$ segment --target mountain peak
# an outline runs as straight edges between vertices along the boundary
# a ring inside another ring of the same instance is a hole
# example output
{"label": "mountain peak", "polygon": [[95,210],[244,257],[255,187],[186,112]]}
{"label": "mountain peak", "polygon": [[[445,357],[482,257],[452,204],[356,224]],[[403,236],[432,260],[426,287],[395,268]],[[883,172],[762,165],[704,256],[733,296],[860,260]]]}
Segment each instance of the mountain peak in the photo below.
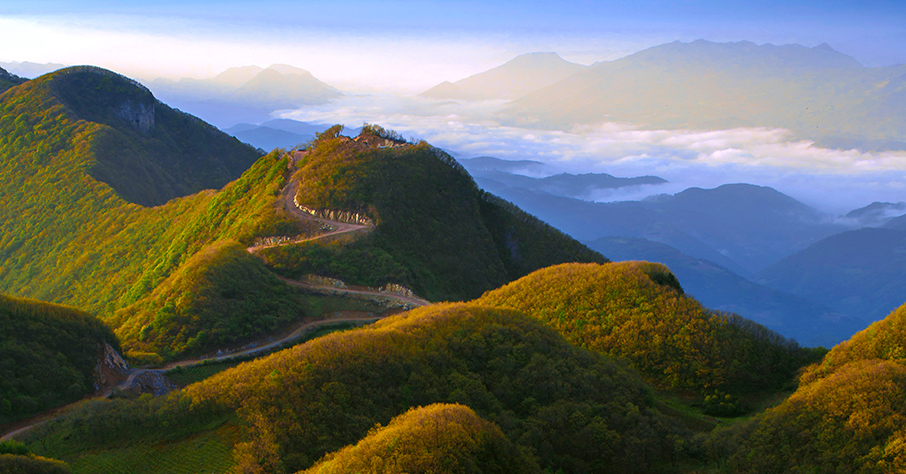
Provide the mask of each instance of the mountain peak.
{"label": "mountain peak", "polygon": [[214,81],[232,87],[238,87],[247,82],[263,71],[264,69],[255,65],[229,68],[216,76],[215,75]]}
{"label": "mountain peak", "polygon": [[311,74],[309,71],[289,65],[283,64],[273,64],[266,69],[269,70],[274,71],[284,75],[301,75],[310,76]]}
{"label": "mountain peak", "polygon": [[427,97],[472,100],[514,99],[550,85],[586,69],[586,66],[566,61],[555,52],[534,52],[521,55],[495,68],[471,76],[453,83],[442,83],[420,94]]}

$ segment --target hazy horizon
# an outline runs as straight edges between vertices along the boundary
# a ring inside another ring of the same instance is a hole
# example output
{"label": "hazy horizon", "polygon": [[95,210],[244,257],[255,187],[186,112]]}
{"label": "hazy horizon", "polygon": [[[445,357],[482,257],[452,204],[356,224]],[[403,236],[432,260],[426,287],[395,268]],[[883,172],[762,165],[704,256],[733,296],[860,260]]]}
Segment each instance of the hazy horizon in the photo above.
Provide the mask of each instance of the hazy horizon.
{"label": "hazy horizon", "polygon": [[681,2],[662,0],[634,6],[617,2],[473,2],[372,2],[349,0],[327,4],[321,2],[176,0],[125,1],[112,5],[102,0],[34,0],[27,2],[0,2],[0,38],[4,45],[0,61],[98,65],[147,80],[156,77],[210,77],[230,67],[284,63],[311,71],[315,76],[344,90],[417,93],[445,80],[454,81],[488,69],[524,53],[554,50],[566,60],[582,64],[611,60],[666,42],[702,39],[718,42],[749,40],[756,43],[817,45],[824,42],[870,67],[906,63],[906,10],[893,1],[849,2],[728,2],[707,1]]}
{"label": "hazy horizon", "polygon": [[[326,105],[272,113],[274,117],[358,126],[366,120],[420,138],[463,157],[487,155],[507,159],[537,159],[569,172],[605,172],[619,176],[658,175],[672,182],[651,192],[675,192],[690,186],[711,187],[735,181],[770,186],[827,212],[843,213],[876,201],[906,201],[906,151],[874,152],[822,149],[779,128],[738,128],[727,130],[646,130],[627,123],[602,123],[562,130],[536,130],[502,125],[495,115],[504,102],[431,101],[415,95],[444,81],[455,81],[500,65],[523,53],[555,52],[568,61],[586,65],[613,60],[665,43],[701,39],[717,42],[751,41],[757,44],[799,44],[809,47],[824,43],[870,67],[906,63],[906,9],[893,1],[849,2],[781,2],[655,1],[643,6],[603,2],[432,2],[428,3],[345,1],[326,4],[322,2],[175,0],[109,2],[103,1],[36,0],[27,2],[0,2],[0,61],[98,65],[147,82],[158,77],[209,78],[231,67],[287,64],[310,71],[315,77],[347,93],[345,97]],[[604,199],[638,198],[647,191],[639,190],[634,194],[600,196]]]}

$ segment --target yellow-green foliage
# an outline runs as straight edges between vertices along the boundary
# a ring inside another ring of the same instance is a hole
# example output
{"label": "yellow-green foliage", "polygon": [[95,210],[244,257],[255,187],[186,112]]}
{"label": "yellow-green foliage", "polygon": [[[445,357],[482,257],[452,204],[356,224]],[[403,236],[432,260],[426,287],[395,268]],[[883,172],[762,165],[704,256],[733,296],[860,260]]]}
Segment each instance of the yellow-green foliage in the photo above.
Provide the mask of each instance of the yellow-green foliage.
{"label": "yellow-green foliage", "polygon": [[296,279],[306,274],[315,274],[339,279],[349,284],[376,287],[380,287],[387,283],[395,283],[410,287],[413,279],[406,268],[401,265],[387,252],[373,244],[371,236],[364,236],[351,243],[334,242],[327,244],[317,241],[266,248],[258,251],[257,255],[275,272],[285,277]]}
{"label": "yellow-green foliage", "polygon": [[38,453],[63,458],[93,445],[144,442],[142,433],[195,432],[211,420],[237,413],[246,426],[245,441],[236,447],[235,458],[242,469],[292,472],[309,467],[324,455],[360,441],[376,423],[386,424],[412,407],[441,403],[460,403],[468,406],[483,418],[498,425],[506,436],[544,466],[569,472],[656,472],[676,458],[682,437],[674,421],[653,411],[651,391],[636,373],[598,354],[574,347],[556,333],[517,311],[460,304],[429,306],[391,317],[364,328],[334,333],[254,361],[232,368],[165,398],[92,403],[32,432],[30,448],[48,446]]}
{"label": "yellow-green foliage", "polygon": [[72,474],[69,465],[63,462],[38,456],[26,455],[0,454],[0,473],[19,474]]}
{"label": "yellow-green foliage", "polygon": [[221,240],[196,253],[142,300],[120,311],[110,320],[127,351],[159,353],[166,359],[174,354],[186,354],[204,347],[223,347],[242,339],[277,330],[301,315],[302,309],[299,296],[264,267],[263,263],[233,240]]}
{"label": "yellow-green foliage", "polygon": [[906,369],[902,348],[906,341],[904,326],[906,304],[892,312],[886,319],[877,322],[832,349],[820,364],[815,364],[802,376],[799,389],[784,403],[760,416],[744,435],[744,441],[730,461],[739,472],[826,472],[833,466],[839,472],[889,473],[906,471]]}
{"label": "yellow-green foliage", "polygon": [[95,317],[70,307],[0,295],[0,424],[31,415],[73,401],[94,390],[93,375],[98,356],[105,342],[118,347],[115,335]]}
{"label": "yellow-green foliage", "polygon": [[187,114],[175,110],[156,100],[148,89],[127,78],[100,68],[83,66],[63,69],[38,79],[45,86],[65,105],[68,114],[76,118],[104,125],[91,138],[91,152],[95,161],[87,172],[94,178],[111,186],[127,201],[149,206],[162,204],[175,197],[187,195],[204,189],[219,188],[242,174],[260,155],[255,149]]}
{"label": "yellow-green foliage", "polygon": [[799,388],[787,401],[760,417],[731,461],[732,472],[831,472],[898,473],[906,471],[906,366],[896,362],[880,360],[860,360],[845,364],[829,375]]}
{"label": "yellow-green foliage", "polygon": [[[0,103],[0,209],[0,292],[71,305],[99,314],[100,318],[107,321],[114,312],[145,297],[198,251],[219,240],[233,239],[246,246],[260,235],[281,235],[296,229],[275,205],[275,198],[285,181],[286,161],[276,153],[258,160],[243,176],[218,192],[206,191],[149,209],[122,201],[108,185],[96,181],[87,174],[96,161],[93,149],[99,133],[107,126],[76,119],[52,93],[46,79],[31,81],[9,91]],[[186,333],[186,339],[198,336]]]}
{"label": "yellow-green foliage", "polygon": [[798,345],[752,322],[736,316],[715,314],[693,299],[684,295],[674,275],[663,265],[644,262],[621,262],[605,264],[565,264],[540,270],[496,290],[490,291],[474,302],[481,304],[516,308],[550,325],[574,344],[606,354],[628,358],[649,378],[662,387],[701,390],[720,388],[738,390],[749,390],[781,383],[793,377],[795,370],[806,362],[808,354],[799,349]]}
{"label": "yellow-green foliage", "polygon": [[415,408],[393,419],[388,426],[372,429],[366,437],[355,445],[330,454],[304,473],[306,474],[385,473],[438,473],[508,473],[521,474],[540,473],[538,466],[506,438],[497,426],[482,419],[467,407],[461,405],[435,404],[425,407]]}
{"label": "yellow-green foliage", "polygon": [[882,359],[903,362],[906,358],[906,305],[902,305],[883,320],[875,322],[865,329],[853,335],[850,339],[839,344],[830,350],[821,363],[812,367],[802,376],[802,382],[807,383],[833,372],[838,368],[852,361],[872,359]]}
{"label": "yellow-green foliage", "polygon": [[384,423],[411,407],[441,402],[467,404],[483,417],[501,426],[508,438],[530,450],[543,464],[571,472],[629,472],[650,470],[675,454],[663,444],[670,431],[670,421],[650,411],[650,393],[635,375],[603,357],[573,347],[556,334],[517,311],[449,304],[428,306],[380,321],[366,328],[329,335],[260,360],[253,361],[186,388],[186,394],[197,406],[224,406],[237,410],[250,426],[251,441],[239,446],[236,455],[246,463],[291,471],[309,466],[324,454],[360,440],[375,423]]}
{"label": "yellow-green foliage", "polygon": [[605,262],[603,257],[536,219],[484,195],[469,175],[453,158],[423,142],[387,148],[364,144],[374,139],[373,131],[366,130],[355,140],[334,133],[322,135],[309,150],[293,178],[302,181],[296,196],[299,202],[314,208],[362,212],[375,219],[377,226],[370,243],[389,254],[398,266],[404,266],[413,278],[412,285],[417,293],[431,300],[459,300],[477,297],[481,293],[538,268],[568,261]]}

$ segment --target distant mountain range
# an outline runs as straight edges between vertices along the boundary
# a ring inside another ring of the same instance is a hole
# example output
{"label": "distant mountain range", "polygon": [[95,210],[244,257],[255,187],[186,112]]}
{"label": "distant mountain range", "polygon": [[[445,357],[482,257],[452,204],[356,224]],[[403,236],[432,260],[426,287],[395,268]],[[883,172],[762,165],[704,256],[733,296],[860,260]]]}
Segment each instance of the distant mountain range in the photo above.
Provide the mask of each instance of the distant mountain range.
{"label": "distant mountain range", "polygon": [[519,174],[518,171],[540,171],[547,167],[544,163],[533,161],[515,161],[511,162],[490,157],[480,157],[472,159],[458,160],[484,189],[517,188],[544,194],[591,200],[595,194],[602,191],[630,187],[665,184],[667,180],[654,176],[646,176],[630,178],[620,178],[604,173],[591,173],[579,174],[561,173],[541,178],[535,178]]}
{"label": "distant mountain range", "polygon": [[25,61],[23,62],[0,62],[0,68],[5,69],[11,73],[27,79],[33,79],[42,75],[48,73],[64,68],[66,65],[55,63],[37,63]]}
{"label": "distant mountain range", "polygon": [[266,151],[279,147],[289,149],[314,139],[316,134],[322,132],[330,127],[329,125],[313,124],[286,119],[274,119],[256,125],[241,123],[225,129],[224,132],[234,136],[241,141]]}
{"label": "distant mountain range", "polygon": [[767,266],[824,238],[852,228],[835,222],[831,217],[770,188],[744,184],[725,185],[714,189],[691,188],[675,195],[658,195],[639,201],[597,203],[535,190],[542,180],[512,178],[508,185],[495,180],[480,177],[476,180],[489,191],[499,195],[575,237],[584,240],[591,240],[604,236],[622,236],[637,237],[667,244],[689,255],[716,262],[744,276],[751,276]]}
{"label": "distant mountain range", "polygon": [[664,263],[677,276],[685,291],[709,308],[739,314],[798,341],[803,345],[831,347],[863,328],[865,324],[862,319],[845,315],[813,300],[784,291],[783,287],[775,289],[749,280],[720,265],[704,259],[691,257],[665,244],[634,237],[602,237],[585,243],[591,248],[600,252],[615,261],[638,260]]}
{"label": "distant mountain range", "polygon": [[157,79],[148,83],[149,88],[163,100],[198,116],[219,127],[230,127],[243,122],[262,122],[270,118],[270,113],[279,109],[297,108],[301,106],[323,104],[342,95],[338,90],[316,78],[309,71],[286,65],[276,64],[266,68],[251,66],[231,68],[210,79],[196,79],[184,78],[179,80]]}
{"label": "distant mountain range", "polygon": [[[655,185],[664,181],[657,177],[615,178],[609,175],[558,175],[536,178],[551,173],[551,167],[539,161],[511,161],[483,157],[460,160],[483,188],[509,200],[614,260],[645,260],[665,263],[677,274],[687,291],[709,307],[738,313],[807,344],[833,345],[851,335],[868,321],[879,319],[906,300],[906,288],[901,288],[903,262],[900,235],[906,228],[906,205],[899,203],[875,203],[839,217],[824,214],[771,188],[744,184],[724,185],[714,189],[691,188],[674,195],[658,195],[639,201],[597,203],[582,199],[583,183],[591,181],[616,189],[620,186]],[[885,228],[852,230],[869,226]]]}
{"label": "distant mountain range", "polygon": [[810,48],[797,45],[756,45],[750,42],[716,43],[700,40],[691,43],[676,42],[651,48],[614,61],[597,63],[556,83],[514,100],[503,112],[510,118],[505,123],[533,127],[567,129],[575,125],[608,121],[629,122],[648,129],[726,129],[740,127],[782,127],[793,131],[798,137],[815,139],[820,145],[837,148],[906,149],[906,65],[867,69],[851,57],[836,51],[826,44]]}
{"label": "distant mountain range", "polygon": [[824,304],[840,312],[861,318],[868,322],[879,320],[906,301],[906,231],[889,228],[864,228],[833,235],[781,260],[758,273],[758,283],[806,297]]}
{"label": "distant mountain range", "polygon": [[514,99],[555,83],[585,69],[585,66],[565,61],[555,53],[530,53],[519,56],[500,66],[452,83],[444,82],[420,94],[424,97],[443,99],[481,100],[504,99]]}

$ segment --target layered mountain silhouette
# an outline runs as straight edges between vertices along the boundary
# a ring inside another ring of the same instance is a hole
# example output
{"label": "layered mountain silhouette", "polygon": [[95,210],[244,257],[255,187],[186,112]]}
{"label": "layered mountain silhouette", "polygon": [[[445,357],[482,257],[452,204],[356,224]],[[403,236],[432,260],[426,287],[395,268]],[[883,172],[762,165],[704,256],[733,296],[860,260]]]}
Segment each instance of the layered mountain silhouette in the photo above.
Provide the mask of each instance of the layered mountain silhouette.
{"label": "layered mountain silhouette", "polygon": [[837,311],[861,318],[867,322],[876,321],[906,302],[906,231],[889,228],[866,228],[833,235],[781,260],[760,272],[757,278],[759,283],[803,296],[826,305]]}
{"label": "layered mountain silhouette", "polygon": [[462,159],[458,161],[475,177],[477,183],[484,189],[495,190],[510,187],[545,194],[590,200],[601,193],[623,188],[664,184],[668,181],[655,176],[645,176],[629,178],[620,178],[604,173],[585,173],[581,174],[561,173],[539,178],[531,177],[521,173],[532,172],[543,172],[546,166],[542,162],[524,160],[518,161],[509,161],[488,157],[480,157],[472,159]]}
{"label": "layered mountain silhouette", "polygon": [[654,47],[614,61],[598,63],[561,81],[517,99],[506,108],[508,123],[533,127],[567,129],[575,125],[609,121],[628,122],[647,129],[726,129],[738,127],[782,127],[793,131],[796,136],[816,140],[820,145],[837,148],[901,149],[906,138],[904,114],[906,97],[906,66],[863,68],[856,60],[824,44],[811,48],[795,45],[756,45],[750,42],[718,43],[698,40],[691,43],[676,42]]}
{"label": "layered mountain silhouette", "polygon": [[844,340],[862,328],[865,323],[861,318],[847,315],[805,297],[796,295],[783,287],[776,289],[751,281],[714,262],[689,256],[665,244],[634,237],[602,237],[586,243],[589,247],[602,253],[615,261],[640,260],[663,263],[668,266],[681,282],[686,293],[695,298],[708,308],[742,315],[807,346],[819,346],[830,347]]}
{"label": "layered mountain silhouette", "polygon": [[745,276],[750,276],[771,264],[826,237],[850,229],[834,222],[830,217],[771,188],[745,184],[724,185],[713,189],[690,188],[674,195],[658,195],[639,201],[597,203],[548,194],[517,186],[507,186],[492,180],[480,181],[488,190],[509,200],[567,233],[582,240],[591,240],[604,236],[638,237],[669,245],[691,256],[712,261]]}
{"label": "layered mountain silhouette", "polygon": [[325,131],[330,125],[308,123],[287,119],[273,119],[257,125],[241,123],[225,129],[224,132],[234,136],[243,142],[264,150],[271,150],[278,147],[288,149],[292,148],[310,141],[315,138],[317,133]]}
{"label": "layered mountain silhouette", "polygon": [[210,79],[194,79],[184,78],[177,81],[157,79],[149,83],[149,87],[164,100],[200,117],[219,127],[230,127],[243,122],[259,123],[268,120],[272,111],[326,103],[342,95],[338,90],[314,77],[309,71],[284,64],[275,64],[265,68],[251,66],[231,68]]}
{"label": "layered mountain silhouette", "polygon": [[517,57],[502,65],[487,71],[459,80],[454,83],[444,82],[420,94],[424,97],[443,99],[478,100],[514,99],[555,83],[585,69],[585,66],[565,61],[555,53],[529,53]]}

